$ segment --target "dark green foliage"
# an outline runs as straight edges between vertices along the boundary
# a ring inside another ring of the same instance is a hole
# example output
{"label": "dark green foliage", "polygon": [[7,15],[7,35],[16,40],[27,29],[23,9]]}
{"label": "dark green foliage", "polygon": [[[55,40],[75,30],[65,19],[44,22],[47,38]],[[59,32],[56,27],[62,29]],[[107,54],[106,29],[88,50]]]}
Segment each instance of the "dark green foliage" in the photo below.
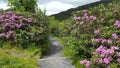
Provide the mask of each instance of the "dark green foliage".
{"label": "dark green foliage", "polygon": [[35,12],[35,9],[37,5],[37,0],[8,0],[8,5],[12,7],[11,9],[13,10],[20,11],[34,12]]}
{"label": "dark green foliage", "polygon": [[[101,38],[103,38],[107,40],[108,42],[108,39],[112,40],[112,45],[108,44],[107,43],[109,42],[103,43],[101,44],[109,48],[111,47],[109,46],[116,45],[120,47],[119,42],[120,44],[119,39],[115,40],[113,39],[111,35],[114,33],[116,33],[120,38],[120,28],[115,26],[115,21],[119,20],[120,22],[120,1],[116,0],[113,1],[113,2],[105,4],[103,3],[88,9],[89,10],[81,10],[79,11],[77,10],[72,13],[73,14],[70,19],[65,20],[62,22],[58,22],[59,28],[58,26],[60,32],[59,36],[62,38],[64,47],[64,55],[67,56],[72,57],[73,61],[73,62],[76,66],[76,68],[82,67],[80,66],[82,65],[78,64],[81,59],[85,59],[92,60],[94,61],[95,57],[93,57],[95,49],[99,47],[101,43],[98,43],[94,42],[94,39]],[[99,68],[99,66],[101,67],[106,67],[106,64],[105,66],[103,65],[97,65],[98,63],[95,64],[93,64],[92,68],[95,68],[96,65]],[[110,66],[114,65],[113,68],[118,66],[117,62],[111,62],[111,64]],[[100,34],[97,35],[93,32],[96,30],[100,30]],[[90,17],[94,17],[94,19],[92,18]],[[85,23],[80,23],[83,22]],[[113,61],[115,61],[114,59]]]}

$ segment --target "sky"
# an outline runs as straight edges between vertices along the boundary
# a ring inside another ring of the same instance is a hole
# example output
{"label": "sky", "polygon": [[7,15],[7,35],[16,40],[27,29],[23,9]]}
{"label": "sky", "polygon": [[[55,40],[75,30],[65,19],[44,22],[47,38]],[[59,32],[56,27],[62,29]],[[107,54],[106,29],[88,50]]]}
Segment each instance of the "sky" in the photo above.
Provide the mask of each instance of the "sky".
{"label": "sky", "polygon": [[[47,13],[45,14],[50,15],[55,14],[60,12],[68,10],[68,9],[77,7],[83,5],[94,2],[98,1],[100,0],[38,0],[38,3],[37,3],[39,7],[43,10],[46,9]],[[7,5],[7,0],[0,0],[0,8],[4,9],[8,9],[9,7]]]}

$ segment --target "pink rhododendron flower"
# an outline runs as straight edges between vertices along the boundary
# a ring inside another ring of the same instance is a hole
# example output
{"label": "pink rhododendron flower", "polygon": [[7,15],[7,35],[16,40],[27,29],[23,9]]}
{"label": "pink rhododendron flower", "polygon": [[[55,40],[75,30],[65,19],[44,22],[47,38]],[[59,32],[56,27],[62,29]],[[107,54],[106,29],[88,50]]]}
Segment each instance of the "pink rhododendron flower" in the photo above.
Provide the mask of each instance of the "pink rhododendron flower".
{"label": "pink rhododendron flower", "polygon": [[104,63],[108,64],[110,62],[108,58],[104,58]]}
{"label": "pink rhododendron flower", "polygon": [[10,34],[13,34],[15,32],[13,31],[9,31]]}
{"label": "pink rhododendron flower", "polygon": [[84,13],[88,12],[86,11],[88,10],[83,10]]}
{"label": "pink rhododendron flower", "polygon": [[118,26],[120,23],[120,21],[116,20],[114,24],[116,26]]}
{"label": "pink rhododendron flower", "polygon": [[90,21],[90,24],[93,24],[93,21]]}
{"label": "pink rhododendron flower", "polygon": [[94,59],[94,62],[99,62],[99,60],[98,59]]}
{"label": "pink rhododendron flower", "polygon": [[84,13],[84,17],[88,16],[87,15],[87,13]]}
{"label": "pink rhododendron flower", "polygon": [[117,58],[117,60],[120,64],[120,58]]}
{"label": "pink rhododendron flower", "polygon": [[116,46],[112,46],[111,49],[116,50],[118,50],[120,48]]}
{"label": "pink rhododendron flower", "polygon": [[20,19],[24,18],[22,17],[24,16],[19,16]]}
{"label": "pink rhododendron flower", "polygon": [[101,58],[99,61],[99,63],[103,63],[104,62]]}
{"label": "pink rhododendron flower", "polygon": [[105,57],[106,55],[106,53],[102,51],[100,55],[101,57]]}
{"label": "pink rhododendron flower", "polygon": [[108,59],[110,62],[114,60],[113,59],[112,57],[108,57]]}
{"label": "pink rhododendron flower", "polygon": [[87,21],[89,18],[89,16],[84,17],[86,18]]}
{"label": "pink rhododendron flower", "polygon": [[102,39],[102,43],[104,43],[108,41],[106,39]]}
{"label": "pink rhododendron flower", "polygon": [[87,62],[87,60],[84,60],[80,61],[80,64],[86,64]]}
{"label": "pink rhododendron flower", "polygon": [[112,44],[112,40],[107,40],[108,45],[109,44]]}
{"label": "pink rhododendron flower", "polygon": [[120,58],[120,52],[117,52],[117,56],[119,56]]}
{"label": "pink rhododendron flower", "polygon": [[118,39],[118,35],[115,33],[113,34],[112,35],[113,39],[116,39],[114,40]]}
{"label": "pink rhododendron flower", "polygon": [[94,20],[96,20],[98,18],[94,16],[93,19]]}
{"label": "pink rhododendron flower", "polygon": [[81,63],[79,64],[85,64],[86,66],[86,68],[90,68],[90,61],[84,60],[83,60],[79,62]]}
{"label": "pink rhododendron flower", "polygon": [[90,16],[90,19],[93,19],[94,16]]}
{"label": "pink rhododendron flower", "polygon": [[17,36],[14,36],[14,39],[17,39]]}
{"label": "pink rhododendron flower", "polygon": [[80,17],[75,17],[73,18],[75,21],[79,21],[80,19]]}
{"label": "pink rhododendron flower", "polygon": [[119,23],[117,27],[120,28],[120,24]]}
{"label": "pink rhododendron flower", "polygon": [[96,49],[95,53],[96,52],[98,53],[101,52],[104,48],[104,46],[102,45],[100,45],[100,47]]}
{"label": "pink rhododendron flower", "polygon": [[32,22],[32,19],[30,18],[28,18],[28,22]]}
{"label": "pink rhododendron flower", "polygon": [[81,20],[80,25],[83,25],[84,23],[84,21],[82,21]]}
{"label": "pink rhododendron flower", "polygon": [[5,26],[11,25],[9,23],[5,23]]}
{"label": "pink rhododendron flower", "polygon": [[1,33],[0,36],[1,37],[5,35],[4,33]]}
{"label": "pink rhododendron flower", "polygon": [[99,39],[95,39],[95,42],[99,42],[98,43],[102,41]]}
{"label": "pink rhododendron flower", "polygon": [[6,39],[9,39],[10,36],[7,34],[5,35]]}
{"label": "pink rhododendron flower", "polygon": [[94,34],[96,34],[96,35],[100,33],[100,30],[96,30],[95,29]]}
{"label": "pink rhododendron flower", "polygon": [[100,22],[103,22],[104,20],[104,18],[102,18],[101,17]]}
{"label": "pink rhododendron flower", "polygon": [[90,68],[90,61],[87,61],[86,66],[86,68]]}
{"label": "pink rhododendron flower", "polygon": [[114,52],[114,50],[112,49],[108,49],[106,50],[107,54],[113,54]]}

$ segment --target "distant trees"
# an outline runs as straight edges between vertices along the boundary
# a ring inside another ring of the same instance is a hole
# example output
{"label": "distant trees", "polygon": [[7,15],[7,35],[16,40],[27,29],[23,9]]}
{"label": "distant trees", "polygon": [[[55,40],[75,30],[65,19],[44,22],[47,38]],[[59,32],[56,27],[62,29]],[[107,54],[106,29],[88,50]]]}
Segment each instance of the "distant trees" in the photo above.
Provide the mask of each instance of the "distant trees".
{"label": "distant trees", "polygon": [[35,9],[37,5],[37,0],[8,0],[8,5],[12,7],[12,8],[16,10],[23,11],[35,12]]}

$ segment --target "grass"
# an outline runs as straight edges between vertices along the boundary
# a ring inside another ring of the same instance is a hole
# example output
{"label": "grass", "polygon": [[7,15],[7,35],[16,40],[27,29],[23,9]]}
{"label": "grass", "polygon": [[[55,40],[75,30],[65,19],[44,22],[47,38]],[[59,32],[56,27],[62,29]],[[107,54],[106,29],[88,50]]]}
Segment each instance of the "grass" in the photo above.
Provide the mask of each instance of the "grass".
{"label": "grass", "polygon": [[6,46],[0,48],[0,68],[38,68],[38,62],[37,58],[38,60],[41,56],[41,53],[40,48],[34,47],[35,46],[29,47],[26,49],[24,49],[16,47],[9,46],[7,43]]}
{"label": "grass", "polygon": [[[58,39],[63,48],[63,54],[65,57],[69,57],[72,61],[72,64],[75,65],[76,68],[85,68],[85,66],[81,65],[80,62],[81,59],[80,56],[70,56],[73,54],[74,50],[69,50],[68,47],[65,46],[65,43],[62,38],[56,37],[54,37]],[[69,52],[68,53],[68,51],[69,51]]]}

